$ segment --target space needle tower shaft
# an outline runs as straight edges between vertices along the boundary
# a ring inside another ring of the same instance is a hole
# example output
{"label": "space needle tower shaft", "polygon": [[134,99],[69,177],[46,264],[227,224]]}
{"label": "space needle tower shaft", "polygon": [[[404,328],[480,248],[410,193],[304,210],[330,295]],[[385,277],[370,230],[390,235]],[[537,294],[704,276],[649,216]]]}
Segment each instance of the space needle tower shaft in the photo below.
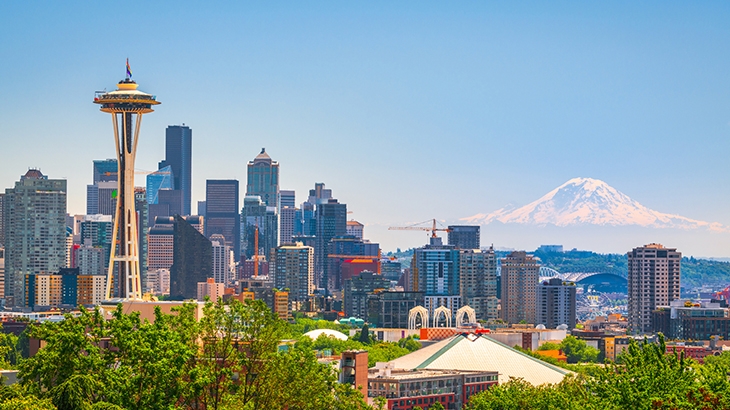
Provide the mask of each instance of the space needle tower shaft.
{"label": "space needle tower shaft", "polygon": [[101,112],[111,113],[118,164],[116,200],[110,259],[108,269],[106,295],[107,299],[118,298],[130,300],[140,300],[142,296],[139,256],[139,244],[138,221],[135,203],[134,182],[134,166],[142,116],[153,111],[152,106],[160,104],[154,96],[137,90],[138,86],[131,78],[131,70],[127,62],[127,77],[119,82],[117,90],[97,94],[93,102],[100,105]]}

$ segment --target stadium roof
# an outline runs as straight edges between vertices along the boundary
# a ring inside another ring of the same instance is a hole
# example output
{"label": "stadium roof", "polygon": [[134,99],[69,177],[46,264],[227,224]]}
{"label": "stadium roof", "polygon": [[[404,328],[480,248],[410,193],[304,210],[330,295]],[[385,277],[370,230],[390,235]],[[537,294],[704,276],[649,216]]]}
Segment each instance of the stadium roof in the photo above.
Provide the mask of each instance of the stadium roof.
{"label": "stadium roof", "polygon": [[484,371],[497,371],[499,375],[499,384],[506,383],[511,378],[521,378],[534,385],[552,384],[561,382],[566,375],[572,372],[544,362],[485,336],[480,336],[472,334],[459,334],[389,362],[397,369],[426,369]]}

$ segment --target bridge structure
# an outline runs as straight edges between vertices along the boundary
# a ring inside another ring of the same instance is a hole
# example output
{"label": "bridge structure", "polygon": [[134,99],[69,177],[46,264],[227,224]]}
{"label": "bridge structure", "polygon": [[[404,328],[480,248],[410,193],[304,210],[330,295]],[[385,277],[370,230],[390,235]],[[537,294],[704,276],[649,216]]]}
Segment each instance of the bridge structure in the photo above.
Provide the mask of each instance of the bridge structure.
{"label": "bridge structure", "polygon": [[559,278],[567,282],[573,282],[577,283],[588,278],[599,275],[607,275],[616,276],[627,280],[627,274],[625,273],[618,274],[602,272],[569,272],[561,273],[554,269],[542,266],[539,271],[539,276],[541,281],[553,278]]}

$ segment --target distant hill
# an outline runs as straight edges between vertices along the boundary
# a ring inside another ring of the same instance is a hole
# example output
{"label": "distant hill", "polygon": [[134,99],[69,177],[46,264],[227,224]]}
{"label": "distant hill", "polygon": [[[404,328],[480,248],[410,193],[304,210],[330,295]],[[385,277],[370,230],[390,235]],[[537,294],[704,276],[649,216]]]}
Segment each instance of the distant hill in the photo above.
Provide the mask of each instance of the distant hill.
{"label": "distant hill", "polygon": [[[625,277],[627,273],[627,256],[623,254],[599,254],[588,251],[569,251],[562,253],[535,252],[534,254],[542,260],[543,265],[554,269],[560,272],[589,272],[612,273]],[[683,288],[693,288],[705,285],[714,286],[727,286],[730,282],[730,263],[726,262],[704,259],[697,259],[693,257],[682,257],[681,282]]]}
{"label": "distant hill", "polygon": [[[627,254],[600,254],[589,251],[572,250],[561,253],[555,252],[530,252],[541,259],[542,265],[556,270],[563,273],[578,272],[592,272],[616,274],[623,277],[627,277]],[[706,285],[715,287],[720,286],[724,287],[730,285],[730,262],[717,260],[699,259],[692,257],[682,257],[681,282],[683,288],[694,288]],[[389,253],[389,255],[396,256],[403,259],[401,261],[404,268],[410,266],[410,259],[413,253],[413,248],[399,253]],[[503,259],[510,251],[496,251],[496,256]]]}

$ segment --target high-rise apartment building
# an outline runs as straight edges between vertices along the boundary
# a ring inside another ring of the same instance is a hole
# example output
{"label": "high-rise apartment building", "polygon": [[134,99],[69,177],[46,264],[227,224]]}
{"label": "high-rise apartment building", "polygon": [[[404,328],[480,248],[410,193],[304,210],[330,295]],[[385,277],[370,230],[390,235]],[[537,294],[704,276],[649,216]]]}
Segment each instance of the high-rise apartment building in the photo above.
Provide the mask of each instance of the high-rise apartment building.
{"label": "high-rise apartment building", "polygon": [[347,221],[346,229],[347,235],[353,236],[361,240],[363,239],[364,235],[364,225],[360,222],[353,220],[349,220],[351,221]]}
{"label": "high-rise apartment building", "polygon": [[5,265],[6,272],[5,289],[6,302],[7,306],[22,306],[25,302],[25,276],[29,274],[46,274],[56,272],[66,264],[66,180],[51,180],[36,169],[31,169],[16,182],[14,188],[6,189],[4,202],[6,226]]}
{"label": "high-rise apartment building", "polygon": [[273,272],[275,287],[282,290],[289,289],[289,300],[297,302],[305,302],[314,291],[314,277],[313,273],[314,257],[314,251],[311,247],[305,246],[300,243],[282,245],[276,248],[272,262],[274,266],[271,270]]}
{"label": "high-rise apartment building", "polygon": [[104,254],[104,248],[96,247],[86,244],[74,247],[73,252],[74,267],[79,268],[79,274],[86,275],[106,275],[107,271],[107,266],[105,261],[108,260],[109,254]]}
{"label": "high-rise apartment building", "polygon": [[226,245],[230,247],[234,252],[236,260],[240,260],[240,249],[241,245],[240,234],[239,199],[239,181],[235,180],[206,180],[206,212],[205,235],[207,237],[217,234],[223,235],[226,241]]}
{"label": "high-rise apartment building", "polygon": [[174,219],[167,217],[160,217],[155,220],[155,224],[149,229],[148,238],[148,251],[147,266],[149,271],[156,271],[160,269],[170,269],[173,263],[174,235]]}
{"label": "high-rise apartment building", "polygon": [[539,260],[523,251],[514,251],[501,260],[501,319],[508,323],[518,323],[522,321],[532,324],[536,324],[537,290],[539,279]]}
{"label": "high-rise apartment building", "polygon": [[630,331],[637,333],[648,333],[652,331],[652,312],[659,306],[669,306],[671,302],[680,298],[680,285],[681,253],[674,248],[665,248],[662,244],[654,243],[635,248],[627,254],[628,258],[628,303],[629,325]]}
{"label": "high-rise apartment building", "polygon": [[5,220],[4,203],[5,195],[4,193],[0,193],[0,247],[4,245],[5,241],[5,226],[6,222]]}
{"label": "high-rise apartment building", "polygon": [[411,284],[413,290],[424,294],[424,306],[429,312],[429,316],[433,318],[434,310],[441,306],[447,307],[451,312],[451,317],[455,316],[457,310],[462,306],[459,271],[458,265],[459,261],[459,253],[452,245],[443,245],[441,237],[431,238],[429,244],[415,250],[411,264],[412,272],[412,279]]}
{"label": "high-rise apartment building", "polygon": [[259,196],[264,203],[268,206],[278,208],[279,206],[279,163],[272,160],[270,156],[265,152],[265,148],[262,148],[261,152],[255,157],[253,161],[248,162],[247,169],[247,178],[246,195]]}
{"label": "high-rise apartment building", "polygon": [[172,168],[173,184],[173,189],[182,191],[182,215],[191,215],[191,193],[192,171],[192,132],[191,128],[183,124],[182,126],[172,125],[167,127],[166,132],[165,160],[161,161],[158,168],[161,170],[168,166]]}
{"label": "high-rise apartment building", "polygon": [[490,320],[497,319],[497,309],[498,301],[496,295],[496,259],[494,251],[491,247],[489,250],[471,249],[463,249],[459,250],[459,262],[458,266],[460,281],[460,292],[462,299],[462,303],[471,307],[475,310],[476,320]]}
{"label": "high-rise apartment building", "polygon": [[292,237],[295,233],[295,222],[297,215],[295,192],[294,190],[280,190],[279,225],[279,244],[292,243]]}
{"label": "high-rise apartment building", "polygon": [[549,329],[554,329],[563,324],[567,325],[569,330],[575,329],[576,321],[576,287],[574,283],[567,283],[559,278],[552,278],[538,285],[537,302],[537,317],[536,324],[542,324]]}
{"label": "high-rise apartment building", "polygon": [[4,298],[5,296],[5,251],[4,247],[0,246],[0,298]]}
{"label": "high-rise apartment building", "polygon": [[[177,215],[174,220],[173,264],[170,271],[170,294],[172,298],[180,298],[189,299],[197,297],[197,283],[203,282],[212,277],[212,246],[210,241],[182,217]],[[190,217],[189,220],[198,217]]]}
{"label": "high-rise apartment building", "polygon": [[242,246],[243,258],[249,259],[255,255],[256,249],[256,235],[258,231],[258,255],[268,257],[270,253],[278,244],[278,225],[277,211],[276,207],[267,205],[259,196],[251,195],[247,195],[244,199],[244,206],[241,213],[242,241]]}
{"label": "high-rise apartment building", "polygon": [[292,242],[292,238],[295,234],[296,219],[298,210],[296,207],[282,206],[279,216],[280,223],[279,224],[279,243],[283,244]]}
{"label": "high-rise apartment building", "polygon": [[230,269],[230,263],[229,258],[230,252],[230,248],[225,245],[225,239],[222,235],[214,234],[209,238],[212,244],[212,273],[214,281],[221,284],[227,284],[231,281],[232,277]]}
{"label": "high-rise apartment building", "polygon": [[316,232],[315,265],[315,274],[320,277],[320,285],[326,291],[334,286],[334,278],[330,278],[328,274],[329,268],[327,254],[330,241],[335,237],[346,235],[347,211],[346,204],[341,204],[336,199],[330,198],[326,202],[316,204],[316,211],[315,215],[317,231]]}
{"label": "high-rise apartment building", "polygon": [[448,244],[454,246],[458,249],[480,249],[480,226],[460,225],[452,225],[448,227]]}

